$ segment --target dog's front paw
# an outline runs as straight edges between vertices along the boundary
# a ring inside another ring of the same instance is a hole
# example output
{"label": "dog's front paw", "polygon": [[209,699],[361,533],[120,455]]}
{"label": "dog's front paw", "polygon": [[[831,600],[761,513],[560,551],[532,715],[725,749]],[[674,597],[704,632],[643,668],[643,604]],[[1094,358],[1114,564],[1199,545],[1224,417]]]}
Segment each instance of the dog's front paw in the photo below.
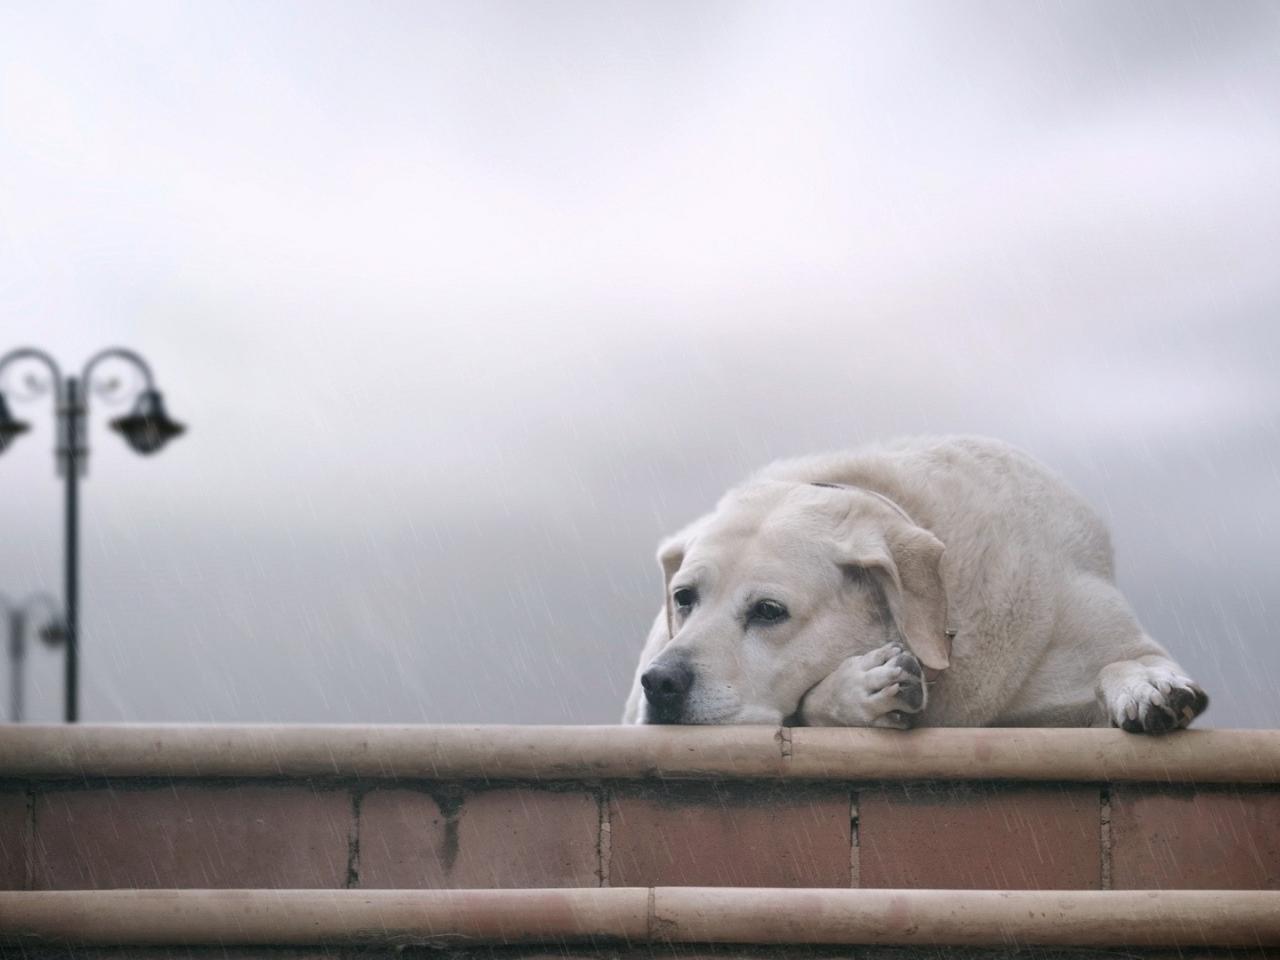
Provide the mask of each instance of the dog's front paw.
{"label": "dog's front paw", "polygon": [[859,660],[864,672],[867,700],[875,714],[870,721],[872,726],[906,729],[912,726],[926,705],[927,696],[922,667],[918,659],[901,645],[893,643],[864,655]]}
{"label": "dog's front paw", "polygon": [[1134,733],[1160,734],[1187,727],[1208,705],[1208,697],[1200,687],[1191,680],[1166,668],[1132,663],[1119,682],[1113,684],[1104,702],[1112,726]]}
{"label": "dog's front paw", "polygon": [[801,712],[805,722],[811,725],[840,726],[872,726],[905,729],[911,727],[926,705],[927,697],[920,662],[900,644],[893,643],[864,654],[846,659],[805,697]]}

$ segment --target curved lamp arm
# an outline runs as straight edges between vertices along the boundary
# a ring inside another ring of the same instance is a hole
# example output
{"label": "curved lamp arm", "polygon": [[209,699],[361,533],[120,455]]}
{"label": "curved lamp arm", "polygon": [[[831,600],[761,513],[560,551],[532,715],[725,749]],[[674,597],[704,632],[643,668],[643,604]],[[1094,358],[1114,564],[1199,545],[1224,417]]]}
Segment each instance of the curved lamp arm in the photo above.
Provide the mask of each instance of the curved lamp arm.
{"label": "curved lamp arm", "polygon": [[2,385],[2,378],[5,370],[13,364],[28,360],[35,360],[43,364],[49,372],[52,378],[52,395],[56,407],[60,397],[62,380],[62,373],[56,361],[48,354],[43,351],[33,348],[20,348],[11,351],[0,358],[0,385]]}
{"label": "curved lamp arm", "polygon": [[111,359],[117,359],[126,361],[139,371],[144,379],[143,391],[154,391],[155,387],[153,374],[149,365],[142,356],[135,352],[126,348],[116,347],[110,347],[97,352],[85,363],[81,377],[81,381],[84,386],[85,401],[87,401],[91,384],[91,376],[100,362]]}

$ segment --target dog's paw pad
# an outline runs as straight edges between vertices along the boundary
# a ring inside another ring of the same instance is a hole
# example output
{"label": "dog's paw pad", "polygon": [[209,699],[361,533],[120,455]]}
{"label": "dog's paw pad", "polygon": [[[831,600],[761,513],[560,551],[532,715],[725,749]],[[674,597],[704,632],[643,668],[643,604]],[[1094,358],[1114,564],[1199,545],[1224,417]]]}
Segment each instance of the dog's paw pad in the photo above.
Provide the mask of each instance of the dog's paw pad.
{"label": "dog's paw pad", "polygon": [[915,655],[905,651],[903,651],[892,660],[891,665],[917,677],[922,677],[922,667]]}
{"label": "dog's paw pad", "polygon": [[1208,705],[1208,696],[1195,684],[1189,681],[1184,685],[1173,686],[1167,695],[1167,699],[1170,710],[1185,723],[1188,723],[1206,709]]}
{"label": "dog's paw pad", "polygon": [[917,711],[923,707],[925,696],[923,684],[917,679],[911,679],[900,682],[897,697],[908,709]]}

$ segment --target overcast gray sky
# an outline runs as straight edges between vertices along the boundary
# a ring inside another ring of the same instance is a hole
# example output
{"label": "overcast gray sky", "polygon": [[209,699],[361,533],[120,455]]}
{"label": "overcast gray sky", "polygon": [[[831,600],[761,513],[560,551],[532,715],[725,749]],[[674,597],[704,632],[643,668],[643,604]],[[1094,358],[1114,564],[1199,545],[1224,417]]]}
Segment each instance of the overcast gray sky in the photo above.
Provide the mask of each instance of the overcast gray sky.
{"label": "overcast gray sky", "polygon": [[[6,3],[0,10],[0,345],[44,344],[70,367],[110,342],[141,349],[190,434],[151,461],[128,454],[95,408],[84,536],[84,710],[86,720],[614,722],[643,636],[662,593],[652,555],[658,538],[710,506],[723,489],[769,459],[909,432],[983,432],[1022,444],[1075,482],[1113,524],[1122,581],[1145,623],[1210,691],[1212,726],[1280,726],[1277,544],[1280,540],[1280,4],[1270,3],[734,3]],[[61,524],[48,405],[14,407],[38,428],[0,458],[0,591],[59,586]],[[54,720],[60,711],[59,657],[33,654],[31,714]]]}

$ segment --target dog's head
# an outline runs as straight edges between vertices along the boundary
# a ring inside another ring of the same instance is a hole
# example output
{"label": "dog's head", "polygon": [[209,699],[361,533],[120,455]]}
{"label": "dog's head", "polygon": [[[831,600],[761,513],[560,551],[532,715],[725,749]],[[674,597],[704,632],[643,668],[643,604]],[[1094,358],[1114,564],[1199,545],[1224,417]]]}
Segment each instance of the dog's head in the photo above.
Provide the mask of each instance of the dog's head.
{"label": "dog's head", "polygon": [[945,669],[949,661],[945,594],[940,569],[944,545],[887,500],[860,488],[764,480],[730,492],[714,511],[660,544],[658,555],[665,581],[669,641],[642,673],[645,719],[651,723],[780,723],[796,712],[805,694],[844,659],[901,638],[927,668]]}

